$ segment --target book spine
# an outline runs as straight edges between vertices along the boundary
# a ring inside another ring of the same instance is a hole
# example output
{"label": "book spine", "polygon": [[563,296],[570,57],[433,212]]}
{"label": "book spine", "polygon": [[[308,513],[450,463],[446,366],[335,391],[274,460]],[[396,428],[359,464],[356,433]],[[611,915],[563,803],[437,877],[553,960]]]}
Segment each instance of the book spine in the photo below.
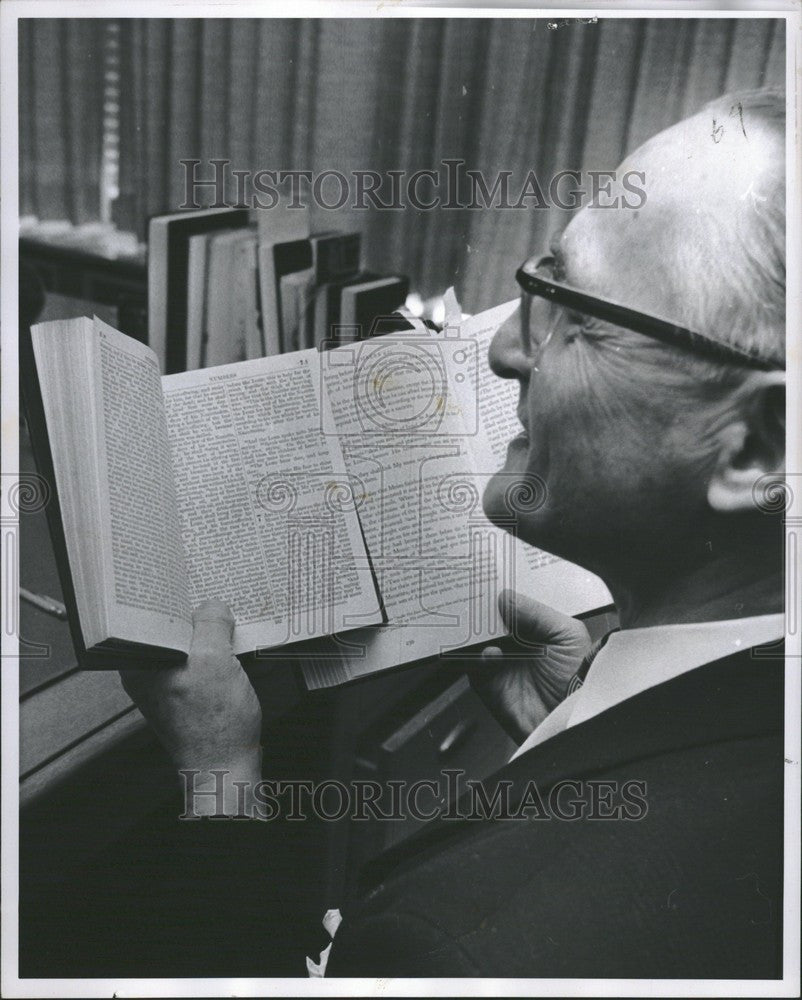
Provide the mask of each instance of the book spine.
{"label": "book spine", "polygon": [[255,359],[263,356],[264,352],[258,305],[258,283],[256,241],[255,236],[246,241],[242,246],[240,252],[239,267],[242,277],[242,291],[245,328],[245,347],[247,359]]}
{"label": "book spine", "polygon": [[274,246],[270,244],[261,244],[258,249],[258,261],[259,285],[262,314],[262,327],[264,342],[265,356],[274,356],[281,353],[281,321],[275,277],[275,261]]}
{"label": "book spine", "polygon": [[187,304],[187,350],[186,365],[188,371],[198,369],[202,366],[205,328],[205,318],[208,238],[204,235],[191,237],[189,245]]}
{"label": "book spine", "polygon": [[148,344],[157,356],[162,373],[166,372],[167,336],[167,310],[168,290],[167,265],[169,230],[167,221],[156,218],[150,221],[148,239]]}

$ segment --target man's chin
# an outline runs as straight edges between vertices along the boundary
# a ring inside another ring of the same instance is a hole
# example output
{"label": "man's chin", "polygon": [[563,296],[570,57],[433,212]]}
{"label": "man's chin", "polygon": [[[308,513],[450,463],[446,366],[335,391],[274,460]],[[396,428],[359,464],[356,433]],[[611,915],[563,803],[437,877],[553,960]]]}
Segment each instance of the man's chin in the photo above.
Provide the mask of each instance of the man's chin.
{"label": "man's chin", "polygon": [[485,487],[482,498],[482,505],[485,516],[493,523],[503,527],[508,527],[510,519],[509,510],[505,502],[505,494],[510,482],[503,471],[494,474]]}
{"label": "man's chin", "polygon": [[537,511],[544,505],[546,498],[546,485],[542,478],[529,470],[529,441],[523,434],[509,443],[504,467],[489,479],[483,494],[483,511],[490,521],[509,530],[513,525],[518,532],[527,519],[537,515]]}

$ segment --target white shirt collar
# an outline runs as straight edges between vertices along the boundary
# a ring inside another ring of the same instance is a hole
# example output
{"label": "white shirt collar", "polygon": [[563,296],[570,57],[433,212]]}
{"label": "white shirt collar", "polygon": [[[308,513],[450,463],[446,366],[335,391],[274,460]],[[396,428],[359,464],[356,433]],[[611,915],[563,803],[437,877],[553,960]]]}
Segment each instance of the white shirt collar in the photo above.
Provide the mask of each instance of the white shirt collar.
{"label": "white shirt collar", "polygon": [[579,724],[641,692],[703,665],[752,647],[781,638],[785,632],[782,612],[739,619],[698,623],[674,624],[624,630],[612,633],[593,661],[582,687],[567,698],[534,730],[514,756],[518,755],[563,730]]}
{"label": "white shirt collar", "polygon": [[674,624],[615,631],[594,659],[569,718],[566,728],[576,725],[645,690],[705,664],[781,637],[784,633],[783,615],[779,613],[738,619],[698,623]]}

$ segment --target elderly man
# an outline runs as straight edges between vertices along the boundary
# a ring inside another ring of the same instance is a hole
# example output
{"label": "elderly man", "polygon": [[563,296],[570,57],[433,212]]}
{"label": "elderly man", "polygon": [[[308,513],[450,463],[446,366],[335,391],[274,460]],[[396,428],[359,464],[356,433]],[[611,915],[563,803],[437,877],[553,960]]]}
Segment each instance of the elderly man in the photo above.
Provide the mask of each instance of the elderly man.
{"label": "elderly man", "polygon": [[[636,212],[584,208],[553,241],[549,257],[527,261],[518,272],[522,308],[495,337],[489,362],[499,376],[519,380],[522,432],[508,447],[503,486],[491,481],[483,503],[490,519],[507,515],[502,496],[512,474],[536,474],[548,484],[547,502],[520,525],[525,540],[588,567],[604,579],[615,599],[621,625],[591,660],[585,627],[522,595],[506,594],[502,610],[514,636],[547,643],[547,654],[531,661],[500,647],[487,649],[473,683],[522,747],[508,766],[484,784],[488,798],[505,785],[513,809],[529,795],[529,821],[436,821],[375,871],[373,888],[345,915],[328,957],[328,975],[415,976],[771,978],[781,973],[782,723],[782,543],[779,522],[760,507],[760,485],[782,475],[784,459],[784,103],[774,94],[730,95],[650,140],[620,167],[645,172],[648,201]],[[159,675],[130,671],[123,680],[181,768],[223,768],[247,783],[260,779],[259,704],[230,648],[231,619],[225,606],[211,602],[196,613],[195,643],[187,666]],[[254,864],[244,851],[269,823],[219,824],[210,838],[238,860],[243,882],[229,887],[244,908]],[[574,822],[540,807],[559,784],[570,789]],[[636,782],[639,808],[626,812],[617,796]]]}

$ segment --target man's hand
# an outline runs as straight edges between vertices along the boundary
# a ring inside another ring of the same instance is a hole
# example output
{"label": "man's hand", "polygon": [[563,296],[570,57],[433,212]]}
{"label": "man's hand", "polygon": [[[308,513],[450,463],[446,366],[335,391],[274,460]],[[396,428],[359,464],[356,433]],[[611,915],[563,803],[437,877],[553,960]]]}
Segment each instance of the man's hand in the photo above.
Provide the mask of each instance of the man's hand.
{"label": "man's hand", "polygon": [[[498,646],[489,646],[483,651],[481,663],[470,670],[469,675],[473,688],[497,720],[519,745],[566,696],[568,685],[591,646],[590,636],[582,623],[539,602],[510,590],[504,590],[499,598],[499,609],[505,623],[513,635]],[[541,644],[543,650],[527,650],[527,645]]]}
{"label": "man's hand", "polygon": [[198,788],[203,781],[205,773],[213,769],[230,771],[231,779],[258,783],[261,778],[261,710],[257,696],[241,666],[233,654],[232,639],[234,620],[229,608],[220,601],[207,601],[196,609],[193,616],[193,639],[188,661],[183,665],[165,669],[127,669],[120,672],[123,686],[157,734],[177,769],[199,770]]}

